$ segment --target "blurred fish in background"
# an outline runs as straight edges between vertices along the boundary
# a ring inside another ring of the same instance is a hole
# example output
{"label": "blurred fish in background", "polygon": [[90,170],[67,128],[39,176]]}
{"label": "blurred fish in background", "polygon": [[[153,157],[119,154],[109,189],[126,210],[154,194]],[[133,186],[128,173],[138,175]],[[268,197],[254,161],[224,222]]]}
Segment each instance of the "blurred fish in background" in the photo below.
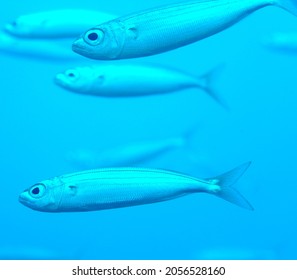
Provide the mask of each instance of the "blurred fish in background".
{"label": "blurred fish in background", "polygon": [[77,9],[66,9],[64,10],[55,10],[36,13],[19,16],[19,17],[4,26],[4,30],[10,34],[20,38],[37,39],[49,39],[70,38],[72,39],[78,36],[88,28],[97,24],[103,22],[113,19],[116,16],[98,11]]}
{"label": "blurred fish in background", "polygon": [[217,77],[222,69],[223,65],[219,65],[207,73],[197,77],[172,68],[158,65],[132,64],[120,64],[116,65],[108,64],[97,65],[81,67],[77,67],[73,69],[69,69],[62,73],[57,74],[55,78],[56,84],[64,88],[74,92],[89,95],[105,97],[133,97],[169,93],[191,88],[195,88],[204,91],[222,106],[226,106],[217,92],[215,84]]}
{"label": "blurred fish in background", "polygon": [[81,60],[71,50],[72,41],[86,29],[91,26],[98,24],[98,22],[104,22],[116,17],[107,13],[102,13],[97,11],[77,9],[66,9],[64,10],[55,10],[23,15],[18,17],[10,23],[5,24],[2,33],[0,33],[0,52],[7,54],[18,55],[18,56],[36,59],[44,59],[56,63],[60,62]]}
{"label": "blurred fish in background", "polygon": [[0,35],[0,54],[4,55],[8,55],[17,56],[23,58],[31,59],[44,60],[48,62],[57,63],[64,63],[68,61],[75,61],[82,60],[77,56],[69,51],[69,43],[61,42],[56,42],[41,40],[35,40],[33,41],[30,39],[17,38],[6,33],[2,32]]}
{"label": "blurred fish in background", "polygon": [[262,44],[267,48],[276,51],[289,54],[297,54],[297,32],[277,32],[273,34],[272,34],[264,39],[262,40]]}
{"label": "blurred fish in background", "polygon": [[81,149],[69,151],[66,156],[66,158],[71,164],[80,168],[81,170],[86,169],[93,169],[101,167],[113,167],[136,166],[140,166],[147,163],[149,161],[158,159],[161,156],[165,156],[169,152],[178,149],[184,149],[183,153],[194,155],[194,150],[190,150],[193,145],[193,139],[199,129],[198,125],[197,125],[179,137],[173,137],[159,140],[143,141],[130,143],[126,145],[122,145],[107,149],[101,150],[96,149],[96,150]]}

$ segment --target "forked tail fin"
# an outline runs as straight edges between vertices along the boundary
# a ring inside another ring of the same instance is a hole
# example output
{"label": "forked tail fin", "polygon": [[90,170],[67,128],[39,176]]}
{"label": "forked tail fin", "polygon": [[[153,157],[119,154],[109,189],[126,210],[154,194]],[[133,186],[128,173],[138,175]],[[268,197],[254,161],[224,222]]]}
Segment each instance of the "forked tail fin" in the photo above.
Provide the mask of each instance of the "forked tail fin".
{"label": "forked tail fin", "polygon": [[225,101],[222,99],[217,88],[216,83],[217,80],[222,71],[225,66],[226,65],[222,63],[217,66],[199,78],[200,81],[202,81],[202,88],[217,102],[223,107],[227,110],[229,110],[229,108]]}
{"label": "forked tail fin", "polygon": [[236,189],[232,187],[234,185],[247,169],[250,166],[251,162],[247,162],[232,170],[225,173],[214,178],[212,178],[208,179],[209,182],[214,184],[220,187],[220,189],[212,193],[213,194],[221,198],[239,206],[240,207],[250,210],[254,210],[254,209],[251,205]]}
{"label": "forked tail fin", "polygon": [[192,152],[193,145],[197,143],[193,143],[195,138],[197,135],[201,126],[200,122],[198,122],[196,123],[185,131],[180,138],[181,140],[182,146],[187,149],[191,151]]}

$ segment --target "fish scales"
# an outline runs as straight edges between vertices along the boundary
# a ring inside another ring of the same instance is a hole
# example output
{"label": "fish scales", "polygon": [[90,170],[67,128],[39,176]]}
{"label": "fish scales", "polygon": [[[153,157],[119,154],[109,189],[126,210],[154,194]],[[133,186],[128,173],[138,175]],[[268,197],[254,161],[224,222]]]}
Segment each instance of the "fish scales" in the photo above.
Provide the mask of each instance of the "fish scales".
{"label": "fish scales", "polygon": [[150,179],[155,178],[182,178],[187,179],[204,182],[193,177],[180,173],[171,172],[166,170],[157,169],[137,168],[104,168],[100,169],[96,169],[80,172],[70,174],[61,176],[61,180],[71,180],[78,181],[88,177],[88,180],[101,180],[106,179],[110,180],[112,178],[121,180],[126,179],[133,179],[133,178],[137,179],[150,178]]}
{"label": "fish scales", "polygon": [[[249,6],[251,11],[259,9],[259,7],[267,5],[267,1],[251,1],[242,1],[239,5],[239,1],[195,1],[188,4],[181,4],[171,7],[156,9],[150,12],[137,14],[133,16],[124,17],[119,19],[119,22],[124,24],[126,27],[133,26],[137,29],[137,36],[146,35],[146,31],[150,33],[149,40],[157,39],[161,46],[163,41],[166,46],[168,42],[165,38],[174,38],[175,44],[178,45],[182,42],[190,43],[198,40],[210,35],[209,33],[210,25],[217,28],[213,33],[225,29],[224,22],[218,23],[219,13],[223,19],[228,12],[229,21],[238,21],[238,17],[242,17],[242,12],[247,11]],[[219,9],[225,12],[223,14],[218,12]],[[243,6],[242,2],[247,2]],[[205,32],[202,31],[205,27]],[[232,20],[232,16],[235,18]]]}
{"label": "fish scales", "polygon": [[184,195],[189,192],[197,191],[198,186],[196,180],[190,177],[169,172],[165,172],[157,170],[139,169],[124,169],[121,168],[117,169],[107,169],[88,172],[82,172],[68,176],[61,176],[60,179],[66,187],[76,187],[76,196],[67,195],[65,191],[61,199],[60,204],[61,208],[65,205],[75,204],[80,203],[89,205],[85,208],[89,210],[95,207],[97,210],[101,207],[105,209],[119,207],[123,207],[123,205],[131,205],[142,204],[143,202],[150,203],[167,200],[173,197]]}

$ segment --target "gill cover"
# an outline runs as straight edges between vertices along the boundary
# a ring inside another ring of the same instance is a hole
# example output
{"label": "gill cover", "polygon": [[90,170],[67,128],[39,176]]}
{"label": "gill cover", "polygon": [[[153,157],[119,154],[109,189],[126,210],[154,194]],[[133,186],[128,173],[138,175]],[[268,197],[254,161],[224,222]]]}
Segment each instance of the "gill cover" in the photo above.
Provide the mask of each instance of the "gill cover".
{"label": "gill cover", "polygon": [[32,186],[27,192],[30,197],[28,203],[22,203],[24,204],[32,209],[39,211],[46,212],[59,212],[60,205],[63,197],[65,185],[59,177],[56,177],[51,179],[43,181]]}

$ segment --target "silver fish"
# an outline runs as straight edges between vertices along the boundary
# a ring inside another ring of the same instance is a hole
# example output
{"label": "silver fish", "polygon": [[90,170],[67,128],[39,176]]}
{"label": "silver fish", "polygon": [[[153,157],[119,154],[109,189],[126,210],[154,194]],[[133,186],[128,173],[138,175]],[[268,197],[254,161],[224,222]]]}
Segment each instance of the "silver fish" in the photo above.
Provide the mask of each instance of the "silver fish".
{"label": "silver fish", "polygon": [[43,40],[34,40],[17,38],[3,32],[0,35],[0,53],[8,54],[14,56],[18,56],[27,58],[32,59],[45,60],[53,62],[78,61],[79,56],[75,55],[67,45],[59,44],[55,42],[51,42]]}
{"label": "silver fish", "polygon": [[110,14],[90,10],[72,9],[68,9],[64,10],[55,10],[29,14],[20,16],[10,23],[5,25],[4,30],[12,35],[23,38],[38,39],[69,38],[74,38],[78,36],[87,29],[93,26],[115,18],[115,16]]}
{"label": "silver fish", "polygon": [[74,51],[84,56],[94,59],[108,60],[141,57],[153,55],[175,49],[197,41],[215,34],[231,26],[253,12],[264,7],[272,5],[278,6],[296,15],[297,15],[297,4],[296,0],[198,0],[169,5],[141,12],[118,18],[96,26],[88,30],[83,34],[74,42],[72,47]]}
{"label": "silver fish", "polygon": [[222,68],[221,65],[198,77],[189,74],[173,68],[156,65],[142,64],[130,64],[106,65],[102,65],[81,67],[77,67],[73,69],[69,69],[62,73],[57,74],[55,78],[56,84],[66,89],[77,93],[105,97],[133,97],[169,93],[191,88],[196,88],[205,91],[213,98],[222,105],[226,106],[216,91],[214,84],[218,74]]}
{"label": "silver fish", "polygon": [[34,210],[46,212],[72,212],[91,211],[124,207],[160,202],[180,197],[185,195],[202,192],[214,195],[247,209],[252,210],[252,206],[232,186],[246,170],[249,166],[251,162],[248,162],[222,175],[209,179],[200,179],[185,175],[180,173],[156,169],[134,168],[117,168],[90,170],[57,177],[37,183],[30,188],[22,192],[19,197],[19,201],[26,206]]}
{"label": "silver fish", "polygon": [[156,158],[168,152],[181,148],[186,148],[187,146],[191,146],[191,141],[193,136],[197,131],[197,126],[193,129],[191,129],[179,137],[175,137],[152,141],[143,141],[132,143],[125,145],[120,145],[112,148],[99,151],[95,151],[84,149],[73,150],[67,154],[67,160],[83,169],[90,169],[102,167],[112,167],[135,166]]}
{"label": "silver fish", "polygon": [[297,54],[297,32],[279,32],[270,35],[263,39],[263,45],[268,48],[277,51],[283,52],[289,54]]}

